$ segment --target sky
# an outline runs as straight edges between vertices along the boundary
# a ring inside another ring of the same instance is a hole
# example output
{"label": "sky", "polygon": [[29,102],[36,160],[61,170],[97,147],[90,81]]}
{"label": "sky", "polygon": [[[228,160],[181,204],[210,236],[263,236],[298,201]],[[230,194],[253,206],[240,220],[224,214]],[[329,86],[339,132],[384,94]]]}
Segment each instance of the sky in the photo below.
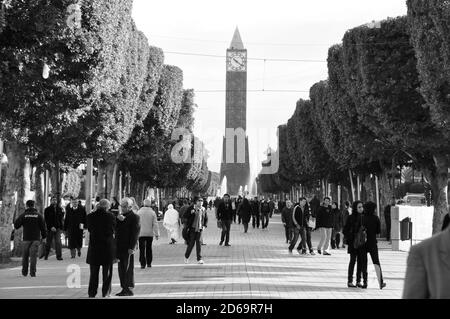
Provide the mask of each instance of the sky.
{"label": "sky", "polygon": [[[237,25],[249,57],[263,60],[248,60],[247,133],[249,139],[251,174],[256,177],[268,147],[277,148],[277,127],[286,123],[295,111],[296,103],[300,98],[308,99],[310,87],[319,81],[326,80],[328,76],[326,61],[329,47],[341,42],[346,31],[363,24],[388,18],[407,15],[406,0],[281,0],[273,1],[225,0],[166,0],[162,1],[134,0],[133,16],[138,28],[147,36],[150,45],[160,47],[165,53],[165,64],[175,65],[183,69],[184,89],[194,89],[196,104],[194,134],[203,140],[209,153],[208,164],[210,170],[219,172],[222,153],[222,141],[225,129],[225,57],[186,55],[186,53],[219,56],[225,56]],[[270,59],[297,60],[314,60],[310,61],[270,61]]]}

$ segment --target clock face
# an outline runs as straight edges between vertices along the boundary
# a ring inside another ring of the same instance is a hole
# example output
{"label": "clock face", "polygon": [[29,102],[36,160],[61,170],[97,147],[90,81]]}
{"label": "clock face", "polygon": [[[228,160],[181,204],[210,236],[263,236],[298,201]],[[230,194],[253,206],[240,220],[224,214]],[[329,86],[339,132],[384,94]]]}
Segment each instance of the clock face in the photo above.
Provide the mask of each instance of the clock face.
{"label": "clock face", "polygon": [[247,62],[246,59],[246,53],[244,52],[231,52],[228,54],[227,63],[227,69],[228,71],[232,71],[241,72],[246,71]]}

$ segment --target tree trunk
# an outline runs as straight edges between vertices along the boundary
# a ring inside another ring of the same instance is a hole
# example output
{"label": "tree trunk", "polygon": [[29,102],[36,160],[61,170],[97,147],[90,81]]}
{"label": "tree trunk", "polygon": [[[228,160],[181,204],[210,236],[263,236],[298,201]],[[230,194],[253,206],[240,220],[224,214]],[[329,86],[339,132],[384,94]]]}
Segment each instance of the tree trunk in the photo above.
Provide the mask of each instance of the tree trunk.
{"label": "tree trunk", "polygon": [[97,196],[98,196],[103,199],[104,197],[105,199],[105,184],[104,180],[105,178],[106,166],[104,162],[102,161],[98,166],[97,188]]}
{"label": "tree trunk", "polygon": [[3,191],[2,204],[0,216],[0,261],[4,262],[8,261],[11,255],[11,236],[16,209],[18,194],[17,190],[22,183],[23,186],[23,179],[26,161],[25,154],[25,148],[21,145],[17,143],[5,143],[6,153],[8,161],[5,179],[5,183]]}
{"label": "tree trunk", "polygon": [[[63,174],[61,174],[58,172],[59,168],[59,165],[55,165],[57,164],[53,165],[52,166],[50,170],[51,188],[51,192],[52,196],[56,196],[59,194],[60,196],[62,192],[63,178]],[[57,180],[59,174],[60,181],[59,179],[59,190],[58,188],[58,184]]]}
{"label": "tree trunk", "polygon": [[44,176],[42,167],[39,164],[36,168],[35,173],[35,196],[36,208],[40,214],[44,215],[43,214],[45,208],[44,199]]}
{"label": "tree trunk", "polygon": [[433,235],[441,231],[443,219],[445,215],[449,213],[448,200],[448,175],[449,161],[446,155],[439,154],[434,156],[434,161],[435,167],[432,172],[425,171],[428,178],[430,182],[432,189],[432,195],[434,207],[433,224]]}
{"label": "tree trunk", "polygon": [[375,194],[373,185],[372,180],[369,173],[365,177],[363,184],[365,192],[365,199],[366,203],[368,201],[375,202]]}

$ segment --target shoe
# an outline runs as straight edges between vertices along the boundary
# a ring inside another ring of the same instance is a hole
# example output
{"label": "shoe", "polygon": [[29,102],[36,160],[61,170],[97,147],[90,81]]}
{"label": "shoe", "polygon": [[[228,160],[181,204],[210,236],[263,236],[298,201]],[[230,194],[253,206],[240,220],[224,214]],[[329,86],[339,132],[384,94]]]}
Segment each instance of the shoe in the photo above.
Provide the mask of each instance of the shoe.
{"label": "shoe", "polygon": [[381,290],[386,287],[386,283],[384,282],[380,284],[380,288]]}
{"label": "shoe", "polygon": [[123,296],[127,296],[128,295],[128,291],[124,290],[122,290],[122,291],[116,294],[115,296],[119,296],[119,297]]}
{"label": "shoe", "polygon": [[81,257],[81,251],[78,251],[78,257]]}
{"label": "shoe", "polygon": [[362,284],[359,282],[357,282],[356,285],[356,287],[361,288],[362,288]]}
{"label": "shoe", "polygon": [[363,289],[367,289],[368,288],[368,284],[366,283],[364,283],[361,288]]}
{"label": "shoe", "polygon": [[48,260],[48,256],[46,256],[45,255],[44,260]]}
{"label": "shoe", "polygon": [[134,293],[130,290],[128,290],[126,296],[134,296]]}
{"label": "shoe", "polygon": [[204,261],[203,260],[199,260],[198,263],[199,264],[204,264]]}
{"label": "shoe", "polygon": [[147,267],[150,268],[153,266],[150,264],[148,264]]}
{"label": "shoe", "polygon": [[306,250],[302,250],[301,253],[301,255],[306,255],[306,253],[307,255]]}
{"label": "shoe", "polygon": [[219,246],[222,246],[223,245],[223,241],[222,240],[219,244]]}
{"label": "shoe", "polygon": [[112,296],[109,294],[101,296],[104,298],[109,298]]}
{"label": "shoe", "polygon": [[63,259],[64,258],[60,257],[56,259],[59,261],[62,261]]}
{"label": "shoe", "polygon": [[142,268],[140,269],[145,269],[145,265],[140,267]]}
{"label": "shoe", "polygon": [[28,273],[22,271],[22,275],[25,277],[29,276],[28,275]]}
{"label": "shoe", "polygon": [[315,254],[314,251],[310,251],[310,255],[313,256],[317,255]]}
{"label": "shoe", "polygon": [[75,256],[71,256],[71,259],[75,259]]}
{"label": "shoe", "polygon": [[318,250],[318,254],[322,254],[321,250]]}
{"label": "shoe", "polygon": [[189,259],[185,258],[184,261],[185,264],[188,264],[189,263]]}
{"label": "shoe", "polygon": [[331,256],[331,254],[326,251],[324,251],[323,255],[326,256]]}
{"label": "shoe", "polygon": [[226,247],[231,247],[231,245],[229,244],[225,244]]}
{"label": "shoe", "polygon": [[348,288],[356,288],[358,287],[351,282],[350,282],[347,284]]}
{"label": "shoe", "polygon": [[203,246],[204,246],[208,245],[205,243],[200,244]]}
{"label": "shoe", "polygon": [[289,254],[292,255],[293,253],[293,251],[291,250],[289,250]]}

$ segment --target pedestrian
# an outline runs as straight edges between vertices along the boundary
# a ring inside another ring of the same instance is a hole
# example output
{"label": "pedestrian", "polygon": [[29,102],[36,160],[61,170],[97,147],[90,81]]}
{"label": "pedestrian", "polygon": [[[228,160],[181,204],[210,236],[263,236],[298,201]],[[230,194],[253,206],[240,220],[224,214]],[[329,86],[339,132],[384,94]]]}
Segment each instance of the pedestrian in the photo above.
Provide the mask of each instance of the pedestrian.
{"label": "pedestrian", "polygon": [[185,256],[185,264],[189,263],[189,258],[195,244],[196,248],[197,262],[202,265],[204,262],[201,255],[201,245],[200,241],[201,233],[205,226],[205,221],[204,216],[202,212],[202,199],[199,197],[194,197],[194,205],[190,206],[186,212],[187,216],[187,221],[188,245],[186,249]]}
{"label": "pedestrian", "polygon": [[430,238],[425,240],[411,248],[407,259],[407,265],[403,293],[403,299],[450,299],[450,226],[443,231]]}
{"label": "pedestrian", "polygon": [[207,245],[205,244],[203,240],[203,236],[208,224],[208,215],[207,211],[203,206],[202,208],[202,214],[204,223],[202,232],[201,233],[200,240],[200,244],[203,246]]}
{"label": "pedestrian", "polygon": [[121,202],[121,211],[117,218],[116,241],[116,247],[117,257],[119,261],[118,264],[118,270],[122,291],[115,295],[118,296],[133,296],[134,280],[134,254],[140,232],[140,217],[133,212],[133,201],[129,198],[124,198]]}
{"label": "pedestrian", "polygon": [[68,245],[71,254],[71,258],[74,259],[76,255],[76,252],[78,252],[78,257],[81,257],[81,251],[83,244],[83,239],[84,231],[87,227],[86,222],[86,212],[83,206],[80,206],[77,199],[72,199],[70,204],[66,208],[66,213],[64,223],[64,231],[68,240]]}
{"label": "pedestrian", "polygon": [[224,242],[225,240],[225,246],[232,246],[229,244],[230,238],[230,229],[233,216],[233,212],[229,194],[225,194],[223,197],[223,201],[219,204],[218,211],[218,219],[220,222],[222,227],[221,240],[219,244],[221,246]]}
{"label": "pedestrian", "polygon": [[261,217],[262,229],[267,229],[269,223],[270,207],[269,201],[266,199],[262,201],[260,207]]}
{"label": "pedestrian", "polygon": [[139,248],[139,258],[141,269],[145,269],[146,266],[150,268],[152,267],[153,256],[152,251],[153,238],[155,237],[158,241],[160,234],[156,214],[151,207],[151,200],[145,198],[144,203],[144,207],[138,210],[137,215],[139,217],[140,225],[140,229],[138,242]]}
{"label": "pedestrian", "polygon": [[255,197],[252,202],[252,227],[255,228],[255,225],[259,230],[260,222],[260,211],[258,199],[259,198]]}
{"label": "pedestrian", "polygon": [[343,229],[343,216],[340,209],[338,207],[338,203],[333,201],[332,206],[333,226],[331,238],[331,245],[332,249],[339,249],[340,242],[342,229]]}
{"label": "pedestrian", "polygon": [[391,208],[396,206],[396,201],[395,197],[392,197],[390,202],[391,203],[387,205],[384,210],[384,215],[386,226],[386,239],[389,243],[391,240]]}
{"label": "pedestrian", "polygon": [[64,214],[61,208],[58,203],[57,197],[53,196],[51,199],[51,205],[44,210],[44,217],[47,229],[47,236],[46,245],[45,260],[47,260],[51,249],[52,242],[54,242],[56,253],[57,260],[62,261],[62,249],[61,236],[64,224],[63,222]]}
{"label": "pedestrian", "polygon": [[[132,206],[132,210],[136,215],[139,210],[140,209],[138,205],[137,204],[136,199],[134,197],[130,197],[130,198],[132,201],[133,202]],[[156,214],[156,211],[155,212]]]}
{"label": "pedestrian", "polygon": [[105,298],[110,297],[113,271],[113,266],[115,258],[115,245],[114,236],[116,224],[116,218],[114,214],[110,212],[110,202],[103,198],[99,203],[97,210],[87,216],[86,221],[89,234],[89,243],[86,261],[90,268],[90,272],[88,294],[91,299],[96,297],[98,288],[100,267],[102,267],[102,297]]}
{"label": "pedestrian", "polygon": [[[368,276],[367,271],[367,253],[364,244],[360,246],[355,247],[355,240],[364,225],[364,219],[363,215],[364,209],[362,201],[354,201],[352,208],[352,215],[348,218],[344,228],[344,234],[347,240],[348,252],[350,255],[350,260],[348,268],[348,282],[347,286],[350,288],[360,287],[361,288],[367,288],[367,280]],[[357,263],[356,285],[353,284],[353,276],[355,263]],[[365,283],[361,286],[361,277]]]}
{"label": "pedestrian", "polygon": [[241,211],[240,212],[241,205],[243,201],[242,197],[240,196],[239,196],[236,202],[236,208],[237,214],[236,212],[238,219],[238,224],[241,224],[242,220]]}
{"label": "pedestrian", "polygon": [[41,239],[45,241],[46,235],[46,228],[44,218],[35,208],[35,202],[31,200],[26,202],[26,210],[20,215],[19,215],[14,223],[14,227],[16,230],[23,226],[22,256],[22,274],[24,277],[28,276],[28,271],[31,277],[36,277],[37,260],[37,256]]}
{"label": "pedestrian", "polygon": [[271,199],[273,198],[269,198],[269,207],[270,211],[269,213],[269,217],[272,218],[274,212],[276,207],[275,202]]}
{"label": "pedestrian", "polygon": [[174,209],[173,205],[171,203],[168,207],[168,209],[164,215],[163,225],[166,229],[169,237],[171,241],[169,244],[174,244],[178,241],[179,237],[180,224],[180,219],[178,211]]}
{"label": "pedestrian", "polygon": [[242,221],[242,223],[244,227],[244,233],[246,233],[248,232],[248,228],[251,217],[252,212],[251,211],[252,209],[249,200],[245,197],[244,197],[241,204],[239,208],[240,217]]}
{"label": "pedestrian", "polygon": [[[352,210],[351,205],[349,201],[346,201],[344,205],[343,214],[342,212],[343,220],[343,226],[345,226],[347,222],[349,216],[351,216],[352,212]],[[343,243],[342,248],[345,248],[345,244],[347,244],[347,240],[346,239],[345,234],[343,234]]]}
{"label": "pedestrian", "polygon": [[298,253],[302,255],[306,255],[306,228],[308,224],[309,213],[309,209],[307,203],[307,199],[303,197],[299,200],[299,204],[294,207],[292,217],[292,221],[294,225],[294,233],[293,238],[289,247],[289,252],[291,255],[300,235],[301,241],[297,248]]}
{"label": "pedestrian", "polygon": [[291,242],[292,238],[293,238],[294,226],[292,218],[293,210],[293,205],[292,203],[289,199],[286,203],[286,205],[282,210],[281,216],[282,218],[282,222],[285,229],[286,244]]}
{"label": "pedestrian", "polygon": [[379,256],[376,236],[381,233],[381,225],[379,217],[376,214],[376,204],[369,201],[364,206],[364,226],[366,230],[367,238],[365,246],[365,250],[370,254],[372,262],[375,268],[376,275],[378,280],[380,289],[386,288],[386,283],[384,282],[382,272],[381,265],[379,260]]}
{"label": "pedestrian", "polygon": [[330,244],[333,226],[333,220],[332,209],[330,204],[331,200],[329,197],[325,197],[324,200],[323,205],[319,207],[317,212],[316,227],[320,232],[321,238],[317,249],[319,254],[322,254],[323,249],[323,255],[328,256],[332,255],[328,251]]}
{"label": "pedestrian", "polygon": [[236,223],[237,211],[236,203],[235,199],[231,199],[231,203],[233,218],[233,222]]}

